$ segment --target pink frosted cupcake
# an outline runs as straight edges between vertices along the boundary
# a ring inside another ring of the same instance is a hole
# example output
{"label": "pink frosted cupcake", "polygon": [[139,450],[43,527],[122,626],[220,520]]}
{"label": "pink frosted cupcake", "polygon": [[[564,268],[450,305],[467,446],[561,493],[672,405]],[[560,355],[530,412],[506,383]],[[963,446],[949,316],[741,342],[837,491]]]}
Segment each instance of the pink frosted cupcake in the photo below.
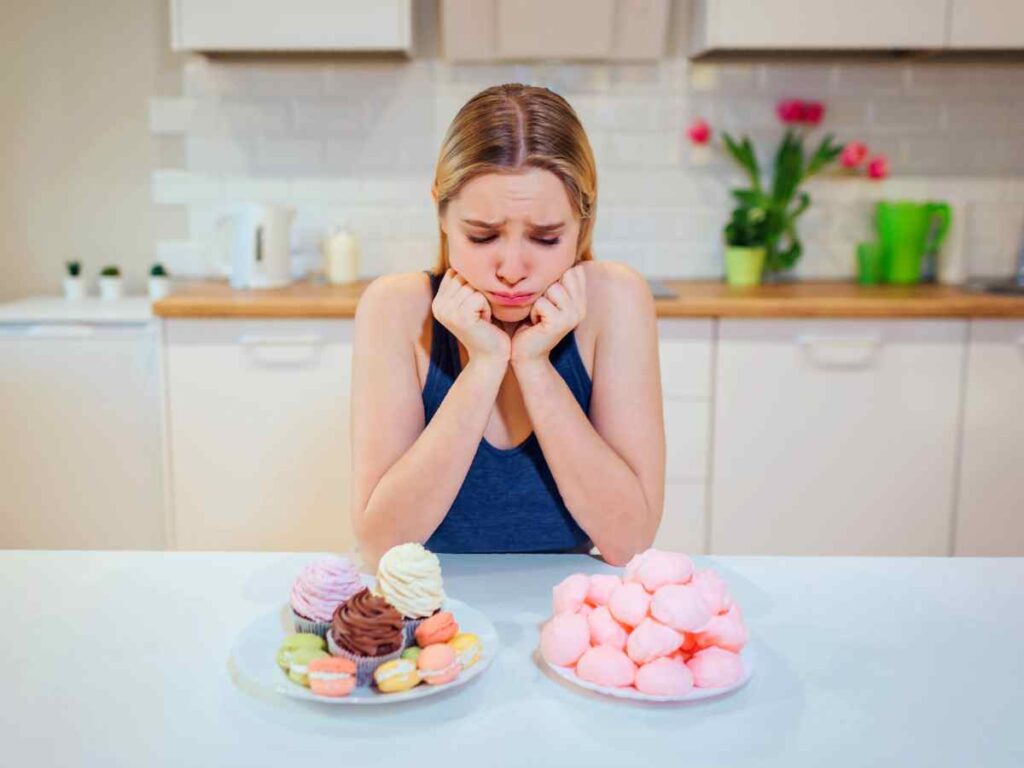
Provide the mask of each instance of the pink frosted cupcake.
{"label": "pink frosted cupcake", "polygon": [[347,558],[339,556],[329,556],[318,560],[306,566],[293,583],[290,600],[296,632],[310,633],[326,638],[335,609],[364,587],[353,563]]}

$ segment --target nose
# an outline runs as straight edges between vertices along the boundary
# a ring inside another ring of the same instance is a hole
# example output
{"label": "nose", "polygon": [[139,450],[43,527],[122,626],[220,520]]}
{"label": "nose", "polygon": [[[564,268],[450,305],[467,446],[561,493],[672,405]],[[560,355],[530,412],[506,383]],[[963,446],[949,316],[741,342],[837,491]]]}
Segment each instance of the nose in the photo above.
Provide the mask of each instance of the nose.
{"label": "nose", "polygon": [[499,257],[497,273],[498,278],[509,287],[513,287],[521,281],[526,275],[526,265],[523,258],[522,248],[519,244],[507,241]]}

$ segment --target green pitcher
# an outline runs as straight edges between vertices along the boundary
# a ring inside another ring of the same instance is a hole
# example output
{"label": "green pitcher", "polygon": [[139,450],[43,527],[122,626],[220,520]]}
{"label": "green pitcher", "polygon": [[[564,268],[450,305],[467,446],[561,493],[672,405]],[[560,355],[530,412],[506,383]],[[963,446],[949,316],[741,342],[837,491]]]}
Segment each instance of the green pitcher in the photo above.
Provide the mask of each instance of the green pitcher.
{"label": "green pitcher", "polygon": [[948,229],[951,216],[950,205],[940,202],[882,201],[876,205],[876,225],[882,248],[882,268],[883,278],[886,282],[900,284],[911,284],[920,282],[924,252],[938,250]]}

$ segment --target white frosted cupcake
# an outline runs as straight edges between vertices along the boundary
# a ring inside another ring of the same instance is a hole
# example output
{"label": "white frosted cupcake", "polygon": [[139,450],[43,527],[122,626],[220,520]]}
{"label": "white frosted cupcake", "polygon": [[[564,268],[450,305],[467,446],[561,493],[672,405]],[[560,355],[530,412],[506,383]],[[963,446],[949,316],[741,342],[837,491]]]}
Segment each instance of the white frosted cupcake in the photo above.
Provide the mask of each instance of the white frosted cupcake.
{"label": "white frosted cupcake", "polygon": [[374,592],[389,602],[403,617],[407,644],[413,644],[416,629],[422,621],[440,611],[446,597],[444,591],[439,558],[417,543],[407,543],[391,548],[380,560],[377,572],[377,584]]}

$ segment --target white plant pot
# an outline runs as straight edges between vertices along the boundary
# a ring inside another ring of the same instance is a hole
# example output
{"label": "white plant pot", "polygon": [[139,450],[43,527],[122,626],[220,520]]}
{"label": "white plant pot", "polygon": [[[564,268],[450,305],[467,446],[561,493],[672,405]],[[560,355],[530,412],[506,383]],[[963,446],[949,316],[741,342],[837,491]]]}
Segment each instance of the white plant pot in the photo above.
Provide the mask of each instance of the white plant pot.
{"label": "white plant pot", "polygon": [[80,277],[66,277],[63,281],[63,291],[65,299],[72,300],[79,300],[84,298],[86,293],[84,280]]}
{"label": "white plant pot", "polygon": [[150,276],[148,279],[148,291],[150,298],[154,301],[161,299],[169,295],[171,288],[171,281],[169,277],[163,276]]}
{"label": "white plant pot", "polygon": [[119,277],[101,276],[98,281],[99,285],[100,297],[105,300],[113,300],[121,298],[123,294],[123,278]]}

